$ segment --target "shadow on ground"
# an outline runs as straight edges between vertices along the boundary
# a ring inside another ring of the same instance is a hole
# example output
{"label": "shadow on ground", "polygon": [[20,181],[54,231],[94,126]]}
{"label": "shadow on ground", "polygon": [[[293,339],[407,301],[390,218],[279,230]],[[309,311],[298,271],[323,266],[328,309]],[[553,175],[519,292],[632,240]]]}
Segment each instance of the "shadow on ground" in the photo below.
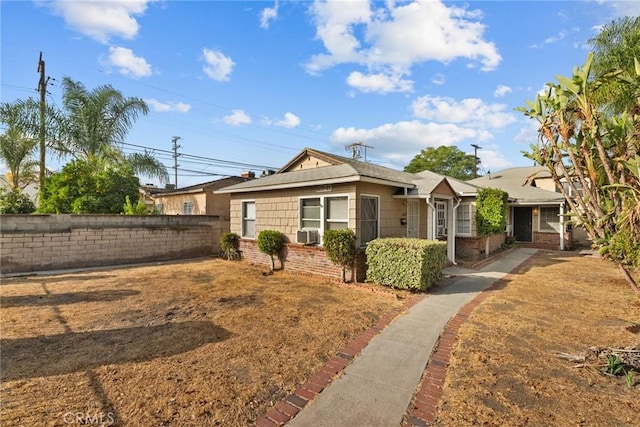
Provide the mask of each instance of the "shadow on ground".
{"label": "shadow on ground", "polygon": [[116,301],[131,296],[140,294],[140,291],[130,290],[102,290],[98,291],[65,293],[55,294],[53,293],[33,295],[3,296],[0,300],[0,307],[5,308],[28,306],[51,306],[90,302],[105,302]]}
{"label": "shadow on ground", "polygon": [[189,351],[206,344],[219,342],[225,340],[231,336],[230,332],[210,322],[204,321],[189,321],[178,323],[168,323],[157,326],[142,327],[60,334],[56,335],[0,340],[2,351],[2,362],[0,374],[0,381],[7,381],[72,373],[94,369],[105,365],[147,361],[160,357],[166,357]]}

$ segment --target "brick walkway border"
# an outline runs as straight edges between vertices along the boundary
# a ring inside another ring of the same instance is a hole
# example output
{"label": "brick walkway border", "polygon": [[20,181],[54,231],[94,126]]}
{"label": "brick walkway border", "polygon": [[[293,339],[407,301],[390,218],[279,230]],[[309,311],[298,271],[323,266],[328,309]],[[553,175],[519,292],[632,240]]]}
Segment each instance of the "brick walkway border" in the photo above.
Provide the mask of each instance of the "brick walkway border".
{"label": "brick walkway border", "polygon": [[428,294],[417,294],[411,296],[402,306],[383,315],[376,324],[363,331],[333,357],[317,372],[291,394],[268,410],[264,416],[259,417],[256,421],[256,427],[270,427],[284,425],[296,416],[305,405],[316,398],[334,379],[338,378],[355,357],[367,346],[369,342],[391,323],[396,317],[428,296]]}
{"label": "brick walkway border", "polygon": [[435,346],[423,375],[405,415],[402,425],[406,427],[428,427],[435,422],[437,408],[443,393],[443,388],[445,376],[452,352],[458,340],[458,331],[461,325],[466,322],[475,308],[515,278],[517,274],[532,263],[535,258],[535,254],[521,263],[510,272],[480,293],[458,311],[445,326]]}

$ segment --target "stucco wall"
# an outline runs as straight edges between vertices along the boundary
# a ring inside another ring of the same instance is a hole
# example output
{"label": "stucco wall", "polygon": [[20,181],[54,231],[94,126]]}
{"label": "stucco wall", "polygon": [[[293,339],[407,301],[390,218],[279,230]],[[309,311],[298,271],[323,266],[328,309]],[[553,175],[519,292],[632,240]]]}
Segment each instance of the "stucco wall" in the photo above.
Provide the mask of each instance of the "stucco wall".
{"label": "stucco wall", "polygon": [[[487,236],[467,237],[456,236],[456,259],[467,261],[476,261],[484,258],[500,249],[506,238],[506,233],[498,233]],[[487,237],[488,239],[488,253],[487,250]]]}
{"label": "stucco wall", "polygon": [[112,215],[1,215],[0,220],[0,273],[12,273],[110,265],[192,258],[219,254],[219,241],[223,222],[216,216],[135,216]]}

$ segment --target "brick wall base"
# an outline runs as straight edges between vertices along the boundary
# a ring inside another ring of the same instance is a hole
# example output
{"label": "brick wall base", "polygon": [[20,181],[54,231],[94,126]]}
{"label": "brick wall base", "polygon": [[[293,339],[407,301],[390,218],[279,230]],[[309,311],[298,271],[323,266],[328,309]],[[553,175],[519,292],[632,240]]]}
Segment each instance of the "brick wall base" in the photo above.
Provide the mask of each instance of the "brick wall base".
{"label": "brick wall base", "polygon": [[[456,236],[456,258],[461,260],[476,261],[483,259],[487,256],[499,250],[505,241],[506,237],[506,233],[500,233],[487,236],[466,237]],[[488,237],[489,241],[489,249],[487,254],[486,241]]]}
{"label": "brick wall base", "polygon": [[[327,257],[323,247],[319,246],[304,245],[293,243],[285,243],[281,257],[275,261],[275,265],[276,269],[281,269],[304,273],[318,274],[338,279],[341,279],[342,268],[332,263]],[[259,251],[256,240],[252,240],[240,239],[240,249],[243,259],[255,264],[262,265],[269,268],[271,261],[269,256]],[[346,277],[347,281],[354,280],[360,282],[364,282],[366,278],[366,256],[364,251],[358,251],[356,258],[356,264],[353,273],[347,270]]]}

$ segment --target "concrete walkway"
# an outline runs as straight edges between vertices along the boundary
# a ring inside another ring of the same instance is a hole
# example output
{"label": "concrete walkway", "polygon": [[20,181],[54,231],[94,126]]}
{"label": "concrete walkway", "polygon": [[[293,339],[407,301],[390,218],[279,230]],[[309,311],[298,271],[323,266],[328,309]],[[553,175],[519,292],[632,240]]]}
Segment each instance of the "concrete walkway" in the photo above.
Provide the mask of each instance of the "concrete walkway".
{"label": "concrete walkway", "polygon": [[371,341],[358,357],[345,369],[343,375],[331,383],[322,393],[286,425],[293,427],[307,426],[312,427],[399,426],[425,369],[428,360],[443,328],[453,315],[476,295],[510,272],[538,251],[521,248],[509,253],[478,270],[467,269],[453,266],[445,270],[445,274],[456,275],[458,279],[447,285],[437,289],[425,299],[415,305],[406,313],[400,316]]}

